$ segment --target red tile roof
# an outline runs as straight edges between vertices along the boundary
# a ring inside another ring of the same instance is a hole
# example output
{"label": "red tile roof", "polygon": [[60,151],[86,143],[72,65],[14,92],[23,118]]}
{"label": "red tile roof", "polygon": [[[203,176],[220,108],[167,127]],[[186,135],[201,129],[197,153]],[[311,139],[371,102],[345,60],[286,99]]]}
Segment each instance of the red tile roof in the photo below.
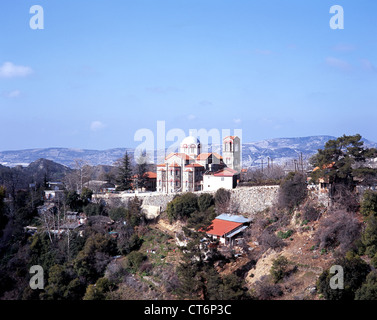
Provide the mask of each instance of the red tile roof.
{"label": "red tile roof", "polygon": [[196,163],[193,163],[185,166],[188,168],[195,167],[200,167],[205,168],[201,165]]}
{"label": "red tile roof", "polygon": [[[152,179],[156,179],[157,177],[157,173],[149,171],[149,172],[144,173],[143,177],[144,175],[147,178]],[[136,174],[131,177],[133,178],[137,178],[138,176],[138,174]]]}
{"label": "red tile roof", "polygon": [[236,173],[237,175],[237,171],[227,167],[223,169],[215,173],[214,172],[214,176],[227,177],[231,177],[235,175]]}
{"label": "red tile roof", "polygon": [[220,159],[224,158],[222,156],[217,153],[202,153],[197,156],[197,160],[205,160],[212,155],[213,155],[218,158]]}
{"label": "red tile roof", "polygon": [[179,167],[180,169],[181,166],[175,162],[171,164],[170,163],[169,167]]}
{"label": "red tile roof", "polygon": [[166,160],[174,156],[176,156],[186,160],[190,160],[191,159],[192,161],[192,158],[186,154],[184,153],[171,153],[164,159]]}
{"label": "red tile roof", "polygon": [[197,156],[197,160],[204,160],[208,158],[211,154],[212,153],[202,153]]}
{"label": "red tile roof", "polygon": [[155,179],[157,178],[157,174],[155,172],[151,172],[149,171],[144,174],[147,178],[151,179]]}
{"label": "red tile roof", "polygon": [[217,219],[214,219],[209,227],[205,231],[207,234],[212,235],[219,236],[223,236],[228,233],[241,226],[242,226],[242,223]]}

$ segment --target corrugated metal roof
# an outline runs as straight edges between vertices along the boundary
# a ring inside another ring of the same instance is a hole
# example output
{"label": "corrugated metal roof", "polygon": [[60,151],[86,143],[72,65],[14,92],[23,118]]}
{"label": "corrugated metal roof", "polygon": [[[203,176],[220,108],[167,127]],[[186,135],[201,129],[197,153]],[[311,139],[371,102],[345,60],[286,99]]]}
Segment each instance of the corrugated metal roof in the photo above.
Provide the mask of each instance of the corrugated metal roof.
{"label": "corrugated metal roof", "polygon": [[238,215],[233,215],[224,213],[216,217],[215,219],[224,220],[233,222],[242,223],[250,222],[250,220],[242,216]]}
{"label": "corrugated metal roof", "polygon": [[231,238],[235,235],[241,232],[247,228],[247,226],[244,226],[240,228],[225,236],[228,238]]}

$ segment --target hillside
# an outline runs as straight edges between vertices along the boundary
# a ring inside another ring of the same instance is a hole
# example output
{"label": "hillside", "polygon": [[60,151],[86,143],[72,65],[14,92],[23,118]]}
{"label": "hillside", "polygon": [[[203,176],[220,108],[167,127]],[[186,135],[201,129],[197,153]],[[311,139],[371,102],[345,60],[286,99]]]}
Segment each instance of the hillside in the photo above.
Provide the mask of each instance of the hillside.
{"label": "hillside", "polygon": [[[290,138],[280,138],[265,140],[254,142],[244,142],[242,145],[242,158],[244,167],[256,166],[260,166],[262,161],[267,164],[268,158],[272,159],[275,164],[286,165],[290,165],[293,159],[297,159],[302,155],[303,159],[306,160],[316,153],[318,149],[322,148],[329,139],[334,139],[335,137],[323,135],[324,136],[317,136]],[[33,149],[9,151],[4,151],[0,152],[0,165],[13,167],[17,165],[21,165],[25,166],[41,158],[48,159],[69,167],[74,167],[74,159],[82,159],[92,166],[101,165],[113,165],[115,161],[123,157],[126,151],[132,156],[135,150],[131,148],[119,148],[104,150],[94,150],[63,148],[46,148],[44,149]],[[363,139],[367,147],[377,147],[376,143]],[[216,152],[221,152],[221,146],[215,145],[210,149]]]}
{"label": "hillside", "polygon": [[4,184],[7,186],[11,185],[18,189],[23,189],[28,188],[29,184],[32,183],[42,184],[45,180],[50,181],[61,181],[67,173],[74,171],[68,167],[50,160],[44,159],[39,159],[35,161],[24,167],[18,166],[12,168],[0,165],[0,185]]}

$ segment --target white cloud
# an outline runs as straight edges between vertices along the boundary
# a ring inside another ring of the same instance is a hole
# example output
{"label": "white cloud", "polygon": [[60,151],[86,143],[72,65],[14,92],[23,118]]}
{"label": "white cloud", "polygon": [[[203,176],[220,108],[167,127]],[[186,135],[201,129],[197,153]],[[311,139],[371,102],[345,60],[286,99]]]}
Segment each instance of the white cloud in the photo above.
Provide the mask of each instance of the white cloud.
{"label": "white cloud", "polygon": [[347,61],[332,57],[327,57],[326,60],[326,64],[331,67],[332,67],[345,71],[347,71],[351,69],[351,66]]}
{"label": "white cloud", "polygon": [[3,97],[11,99],[19,97],[21,95],[21,91],[19,90],[15,90],[11,91],[6,91],[2,93],[2,95]]}
{"label": "white cloud", "polygon": [[90,130],[96,132],[94,131],[98,131],[106,127],[105,126],[101,121],[93,121],[90,126]]}
{"label": "white cloud", "polygon": [[0,67],[0,78],[8,78],[21,77],[25,77],[33,73],[33,71],[30,67],[24,66],[17,66],[10,62],[6,62],[1,66]]}
{"label": "white cloud", "polygon": [[241,119],[239,118],[235,118],[237,119],[233,119],[233,121],[236,125],[237,124],[241,123]]}
{"label": "white cloud", "polygon": [[197,117],[193,114],[189,114],[187,117],[187,119],[191,121],[196,119]]}

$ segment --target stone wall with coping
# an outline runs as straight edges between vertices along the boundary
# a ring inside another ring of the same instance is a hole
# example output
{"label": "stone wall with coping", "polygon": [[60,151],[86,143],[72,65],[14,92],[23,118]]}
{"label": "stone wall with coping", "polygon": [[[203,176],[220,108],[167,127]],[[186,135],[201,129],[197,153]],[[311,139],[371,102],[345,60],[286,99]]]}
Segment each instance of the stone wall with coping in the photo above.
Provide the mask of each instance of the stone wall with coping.
{"label": "stone wall with coping", "polygon": [[[231,212],[234,213],[244,214],[247,216],[251,216],[258,212],[262,211],[273,205],[277,199],[277,197],[279,186],[255,186],[253,187],[241,187],[230,190],[231,194]],[[103,200],[109,204],[125,204],[136,195],[143,200],[146,211],[153,210],[153,215],[156,215],[156,208],[160,208],[160,212],[166,210],[167,204],[174,198],[175,194],[167,194],[154,192],[134,194],[136,193],[119,192],[121,193],[96,194],[93,199],[96,201]],[[199,196],[204,191],[196,192]],[[206,192],[214,195],[216,193],[214,192]]]}

